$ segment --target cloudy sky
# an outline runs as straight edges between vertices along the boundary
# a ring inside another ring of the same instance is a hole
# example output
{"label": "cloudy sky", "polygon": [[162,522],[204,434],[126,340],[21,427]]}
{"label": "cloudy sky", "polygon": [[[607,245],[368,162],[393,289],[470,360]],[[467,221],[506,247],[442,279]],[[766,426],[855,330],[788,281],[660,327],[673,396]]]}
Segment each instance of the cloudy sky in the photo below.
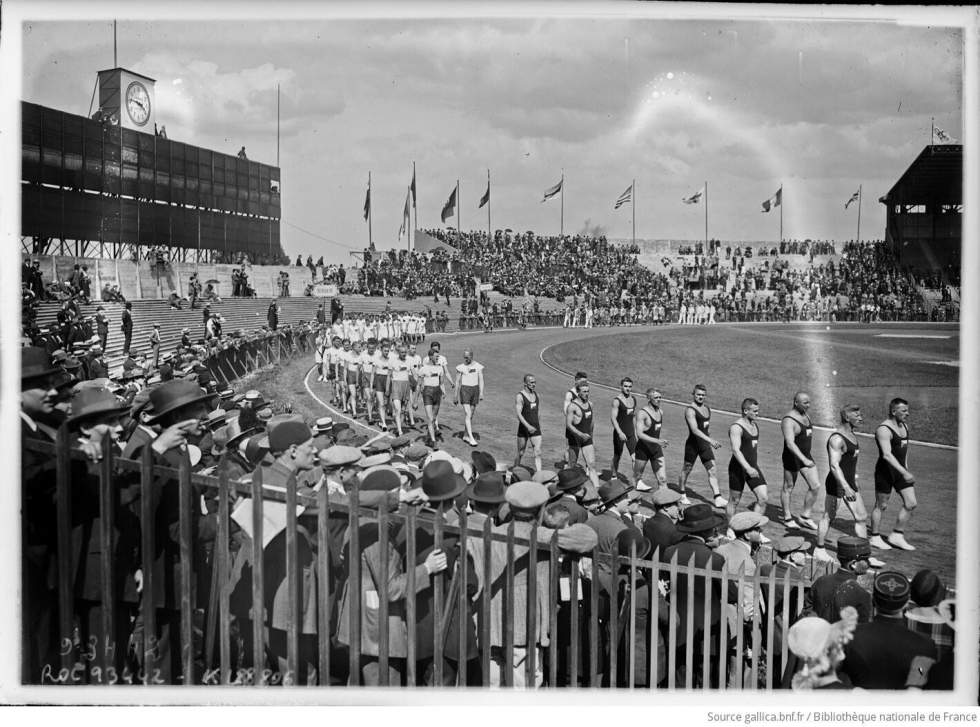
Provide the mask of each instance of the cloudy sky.
{"label": "cloudy sky", "polygon": [[[779,239],[779,214],[762,214],[760,203],[784,186],[784,236],[847,240],[855,235],[856,208],[842,209],[847,198],[863,184],[862,237],[884,237],[884,207],[877,202],[929,141],[931,118],[952,137],[961,138],[962,33],[956,29],[884,22],[629,17],[647,8],[627,5],[594,5],[590,16],[544,15],[505,18],[441,17],[306,18],[285,13],[251,22],[226,4],[223,20],[144,20],[117,13],[119,65],[156,79],[157,118],[171,138],[233,154],[244,144],[251,159],[276,163],[276,86],[281,84],[281,160],[284,204],[282,236],[287,253],[318,254],[340,262],[368,242],[362,209],[369,170],[373,181],[373,235],[378,248],[395,247],[413,160],[417,168],[420,227],[438,226],[441,207],[459,178],[462,226],[486,228],[486,210],[476,210],[491,170],[493,227],[557,233],[560,200],[541,203],[542,192],[565,174],[564,222],[567,233],[597,226],[613,238],[630,237],[630,206],[613,211],[614,202],[635,177],[637,238],[702,238],[705,209],[679,201],[708,182],[709,234],[727,240]],[[33,20],[23,26],[22,99],[80,114],[87,113],[97,70],[112,67],[112,13],[100,22]]]}

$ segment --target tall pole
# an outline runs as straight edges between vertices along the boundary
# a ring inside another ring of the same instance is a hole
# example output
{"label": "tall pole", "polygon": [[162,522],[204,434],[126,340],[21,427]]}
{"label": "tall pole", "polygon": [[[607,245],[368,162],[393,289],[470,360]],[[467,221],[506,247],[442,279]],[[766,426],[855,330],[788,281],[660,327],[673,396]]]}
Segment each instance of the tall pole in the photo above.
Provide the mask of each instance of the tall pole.
{"label": "tall pole", "polygon": [[[631,190],[632,192],[631,197],[632,219],[632,243],[635,247],[635,206],[636,194],[635,177],[632,181]],[[626,43],[628,44],[628,38]]]}
{"label": "tall pole", "polygon": [[276,142],[277,154],[276,158],[277,162],[276,166],[280,167],[280,84],[277,83],[277,133]]}
{"label": "tall pole", "polygon": [[780,201],[780,242],[784,241],[783,240],[783,207],[785,203],[784,197],[782,193],[783,188],[781,183],[780,189],[780,193],[779,197]]}
{"label": "tall pole", "polygon": [[488,189],[487,187],[488,195],[487,204],[488,226],[488,247],[492,240],[492,236],[491,213],[490,208],[491,204],[490,193],[490,171],[488,167]]}
{"label": "tall pole", "polygon": [[456,192],[457,228],[457,236],[458,244],[461,250],[462,245],[461,216],[461,206],[460,186],[459,179],[457,179]]}
{"label": "tall pole", "polygon": [[561,201],[560,224],[560,237],[563,237],[563,212],[564,190],[564,173],[562,168],[561,183]]}
{"label": "tall pole", "polygon": [[371,173],[369,170],[368,191],[368,212],[369,234],[369,249],[371,248],[373,243],[372,232],[372,220],[373,206],[371,198],[370,200],[371,188]]}
{"label": "tall pole", "polygon": [[931,117],[931,129],[929,145],[931,146],[934,143],[935,135],[934,117]]}
{"label": "tall pole", "polygon": [[859,185],[859,205],[857,221],[857,241],[860,245],[860,223],[861,217],[862,195],[862,189],[863,185]]}
{"label": "tall pole", "polygon": [[412,203],[415,216],[415,223],[412,230],[410,232],[410,240],[412,240],[412,249],[414,249],[414,239],[413,235],[418,226],[416,199],[417,192],[416,173],[415,162],[413,161]]}
{"label": "tall pole", "polygon": [[[705,217],[705,238],[704,253],[707,254],[708,244],[708,184],[706,180],[704,185]],[[705,281],[704,268],[702,264],[701,273],[702,292],[705,288]]]}

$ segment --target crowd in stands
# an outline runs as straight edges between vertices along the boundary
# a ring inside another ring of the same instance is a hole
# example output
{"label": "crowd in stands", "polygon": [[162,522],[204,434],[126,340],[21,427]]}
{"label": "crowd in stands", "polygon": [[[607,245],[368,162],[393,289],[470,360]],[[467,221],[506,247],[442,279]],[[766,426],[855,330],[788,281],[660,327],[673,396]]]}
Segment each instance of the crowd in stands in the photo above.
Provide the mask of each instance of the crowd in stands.
{"label": "crowd in stands", "polygon": [[[725,516],[705,502],[682,506],[680,493],[666,486],[641,494],[617,473],[606,471],[593,483],[582,468],[561,461],[549,470],[508,463],[509,455],[474,448],[467,459],[421,443],[419,431],[370,439],[344,423],[294,414],[291,400],[219,383],[207,362],[214,353],[286,333],[267,330],[191,342],[187,336],[171,351],[128,357],[120,373],[110,375],[92,339],[61,349],[23,347],[21,407],[23,449],[25,676],[28,683],[62,683],[58,668],[66,646],[77,662],[65,678],[81,684],[107,684],[106,657],[120,681],[170,684],[206,681],[219,658],[203,636],[216,614],[218,590],[230,594],[231,667],[243,684],[263,673],[294,684],[405,684],[410,672],[420,685],[587,686],[593,670],[601,686],[665,686],[670,658],[678,664],[678,685],[689,675],[695,687],[718,687],[723,660],[728,687],[757,686],[747,643],[765,650],[774,688],[951,689],[956,603],[937,575],[927,568],[912,575],[873,569],[868,539],[843,536],[837,542],[838,563],[812,580],[802,537],[790,536],[769,544],[761,535],[768,518],[751,510]],[[72,633],[59,633],[58,592],[49,576],[57,571],[56,459],[41,447],[53,443],[60,429],[80,457],[71,461],[70,552],[68,567]],[[267,499],[261,555],[251,537],[251,482],[261,474],[262,485],[305,498],[295,531],[299,602],[289,611],[286,553],[289,532],[277,503]],[[111,443],[116,548],[112,562],[116,586],[114,649],[103,617],[99,487],[106,441]],[[744,591],[726,579],[652,577],[648,569],[630,570],[630,554],[721,570],[772,573],[793,587]],[[155,525],[155,633],[145,633],[142,513],[148,510]],[[546,545],[556,541],[561,581],[574,570],[584,597],[548,598],[552,574],[547,546],[529,559],[527,545],[506,545],[506,537],[530,538]],[[189,643],[181,626],[181,569],[192,567],[197,612]],[[253,576],[260,560],[263,574],[262,663],[254,663]],[[233,516],[220,527],[218,490],[211,476],[220,471],[237,484],[227,504]],[[155,467],[150,488],[120,459],[139,462],[146,452]],[[219,537],[232,556],[227,584],[215,577]],[[290,329],[290,345],[328,331],[324,323]],[[296,625],[299,672],[288,674],[287,634]],[[180,469],[194,473],[191,498],[181,496]],[[387,629],[379,627],[378,596],[387,599]],[[482,628],[478,616],[486,592],[491,623]],[[329,673],[318,672],[323,642],[329,649]],[[470,530],[466,543],[448,529],[464,522]],[[388,644],[387,674],[381,675],[380,640]],[[768,621],[746,608],[746,603],[778,615]],[[356,538],[346,509],[358,502]],[[191,654],[194,674],[183,674],[183,655]],[[322,490],[334,511],[318,511]],[[408,642],[415,645],[411,673],[406,663]],[[536,619],[524,622],[530,601],[536,603]],[[585,626],[595,619],[599,629],[594,642]],[[378,535],[382,509],[391,531]],[[488,651],[490,672],[483,674],[480,655]],[[775,658],[787,641],[790,659]],[[348,581],[357,562],[361,583]],[[191,542],[180,545],[188,519]],[[581,642],[571,643],[573,619]],[[590,559],[597,552],[621,557]],[[441,655],[433,649],[442,634]]]}

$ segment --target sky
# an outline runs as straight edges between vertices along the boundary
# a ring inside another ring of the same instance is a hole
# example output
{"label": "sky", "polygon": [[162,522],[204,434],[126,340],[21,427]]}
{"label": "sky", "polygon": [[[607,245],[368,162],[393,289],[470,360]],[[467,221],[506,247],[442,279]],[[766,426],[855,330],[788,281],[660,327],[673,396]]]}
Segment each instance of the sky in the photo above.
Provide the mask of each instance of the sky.
{"label": "sky", "polygon": [[765,215],[760,204],[783,187],[783,237],[846,240],[855,237],[858,209],[843,204],[862,187],[861,238],[884,238],[884,195],[929,141],[932,120],[954,139],[962,138],[962,31],[956,28],[860,21],[643,17],[647,6],[616,4],[585,6],[505,6],[514,17],[393,17],[383,12],[356,19],[349,6],[335,17],[308,17],[331,12],[306,6],[248,21],[251,5],[220,5],[211,18],[145,19],[119,7],[99,21],[34,19],[23,24],[21,99],[79,114],[88,112],[97,70],[112,67],[112,15],[118,18],[118,65],[156,79],[156,119],[174,139],[232,154],[245,145],[249,158],[276,164],[276,87],[281,87],[282,238],[286,252],[345,262],[369,240],[362,212],[369,171],[372,179],[372,234],[378,249],[407,245],[397,234],[414,161],[417,173],[419,227],[441,227],[440,210],[459,179],[462,228],[488,228],[487,210],[476,208],[491,176],[491,227],[558,233],[562,200],[542,201],[543,191],[564,177],[564,232],[599,231],[614,239],[631,237],[631,205],[614,210],[615,200],[634,182],[637,239],[703,239],[706,206],[680,202],[707,184],[708,233],[722,240],[779,240],[779,209]]}

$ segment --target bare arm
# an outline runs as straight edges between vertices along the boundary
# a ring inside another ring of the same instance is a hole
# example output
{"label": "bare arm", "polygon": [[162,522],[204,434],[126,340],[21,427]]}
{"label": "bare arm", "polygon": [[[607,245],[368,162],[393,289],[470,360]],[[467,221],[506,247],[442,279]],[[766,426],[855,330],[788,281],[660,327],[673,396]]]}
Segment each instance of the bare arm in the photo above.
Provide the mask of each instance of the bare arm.
{"label": "bare arm", "polygon": [[610,419],[615,434],[619,439],[625,441],[627,437],[618,424],[617,417],[620,405],[619,397],[617,395],[612,401]]}
{"label": "bare arm", "polygon": [[481,368],[478,372],[479,399],[481,402],[484,397],[484,378],[483,371]]}
{"label": "bare arm", "polygon": [[697,425],[697,420],[695,415],[695,411],[692,407],[688,407],[685,413],[685,419],[691,434],[697,438],[701,439],[708,443],[714,448],[718,448],[720,445],[717,441],[702,432]]}
{"label": "bare arm", "polygon": [[749,477],[757,477],[758,473],[756,469],[751,466],[745,458],[741,451],[742,427],[736,423],[731,425],[729,432],[729,437],[733,456]]}
{"label": "bare arm", "polygon": [[812,460],[804,455],[795,442],[795,437],[799,432],[802,425],[792,417],[788,416],[783,418],[781,426],[784,442],[788,450],[796,456],[807,468],[814,464]]}
{"label": "bare arm", "polygon": [[830,470],[837,480],[839,485],[845,494],[845,499],[849,500],[853,500],[855,496],[854,491],[849,484],[841,468],[841,459],[845,451],[845,444],[841,435],[834,439],[833,433],[828,443],[828,453]]}
{"label": "bare arm", "polygon": [[876,430],[875,435],[879,450],[882,454],[882,459],[900,474],[905,482],[910,483],[914,482],[914,478],[909,470],[901,465],[891,450],[891,443],[893,435],[892,429],[883,423]]}
{"label": "bare arm", "polygon": [[580,440],[586,440],[586,435],[577,429],[576,426],[581,420],[581,413],[578,407],[570,405],[566,413],[566,427]]}

